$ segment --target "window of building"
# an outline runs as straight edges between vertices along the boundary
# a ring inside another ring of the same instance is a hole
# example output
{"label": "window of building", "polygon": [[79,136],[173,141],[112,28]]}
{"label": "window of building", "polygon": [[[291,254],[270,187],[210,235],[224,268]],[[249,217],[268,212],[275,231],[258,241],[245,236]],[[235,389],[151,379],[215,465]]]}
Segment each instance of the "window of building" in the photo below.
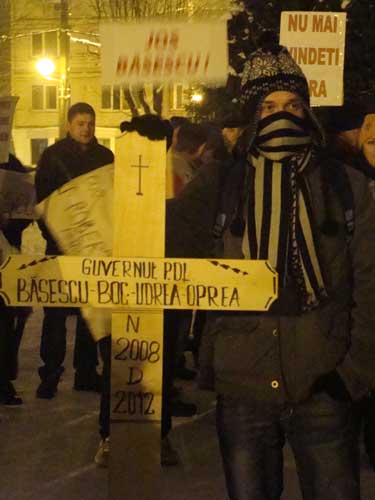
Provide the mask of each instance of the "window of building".
{"label": "window of building", "polygon": [[40,110],[44,109],[55,110],[57,109],[57,89],[56,85],[32,85],[32,110]]}
{"label": "window of building", "polygon": [[41,33],[36,33],[32,34],[32,55],[36,57],[46,56],[47,57],[53,57],[58,55],[58,31],[49,31]]}
{"label": "window of building", "polygon": [[31,162],[34,166],[35,165],[37,164],[43,152],[48,146],[48,139],[46,138],[39,138],[37,139],[31,139]]}
{"label": "window of building", "polygon": [[101,105],[102,109],[111,109],[111,91],[112,87],[107,85],[106,86],[102,86],[101,95]]}
{"label": "window of building", "polygon": [[[115,111],[122,110],[129,110],[130,108],[128,101],[125,97],[125,93],[123,87],[115,85],[115,86],[106,85],[102,86],[101,93],[101,105],[102,109]],[[137,109],[141,109],[142,105],[137,88],[129,86],[131,96]],[[152,84],[145,84],[145,90],[146,100],[152,109],[153,98],[152,93]]]}
{"label": "window of building", "polygon": [[172,94],[172,105],[173,109],[183,109],[185,104],[185,94],[186,86],[182,83],[176,83],[173,85]]}
{"label": "window of building", "polygon": [[101,105],[102,109],[114,110],[116,111],[122,109],[121,103],[122,97],[122,90],[120,86],[113,86],[107,85],[102,87],[102,94]]}

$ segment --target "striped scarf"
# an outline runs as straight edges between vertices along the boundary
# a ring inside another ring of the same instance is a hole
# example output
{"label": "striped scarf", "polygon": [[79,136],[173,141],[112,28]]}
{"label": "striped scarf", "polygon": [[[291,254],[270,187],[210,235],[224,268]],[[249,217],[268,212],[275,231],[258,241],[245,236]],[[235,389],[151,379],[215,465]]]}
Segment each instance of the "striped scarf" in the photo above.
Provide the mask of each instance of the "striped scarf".
{"label": "striped scarf", "polygon": [[256,149],[248,158],[255,171],[249,204],[245,231],[243,241],[243,253],[247,258],[268,260],[279,273],[281,287],[285,286],[288,275],[294,279],[299,292],[301,310],[305,311],[316,307],[322,298],[327,296],[314,241],[313,224],[313,216],[306,182],[302,173],[310,162],[312,154],[311,140],[303,125],[305,121],[288,113],[277,113],[260,121],[256,143]]}

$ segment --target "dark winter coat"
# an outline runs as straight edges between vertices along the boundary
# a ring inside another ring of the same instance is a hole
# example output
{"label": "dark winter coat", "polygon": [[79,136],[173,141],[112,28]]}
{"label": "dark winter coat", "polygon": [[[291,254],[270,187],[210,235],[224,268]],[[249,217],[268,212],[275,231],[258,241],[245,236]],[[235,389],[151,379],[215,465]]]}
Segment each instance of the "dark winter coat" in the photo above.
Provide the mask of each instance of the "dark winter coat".
{"label": "dark winter coat", "polygon": [[[78,143],[68,135],[67,137],[57,142],[49,147],[44,151],[38,164],[35,180],[37,199],[38,203],[47,197],[53,192],[72,179],[103,166],[113,163],[114,159],[113,153],[107,148],[101,145],[94,139],[87,150],[83,151]],[[56,255],[61,253],[58,249],[56,244],[43,222],[39,220],[39,225],[41,229],[43,236],[47,241],[47,245],[46,254],[52,255]]]}
{"label": "dark winter coat", "polygon": [[[371,197],[366,180],[362,175],[353,169],[345,167],[350,183],[354,199],[355,215],[355,227],[353,237],[348,241],[344,220],[342,205],[331,188],[328,196],[331,214],[338,223],[338,231],[333,235],[323,234],[321,227],[326,218],[327,200],[323,197],[321,167],[316,165],[306,173],[317,230],[317,249],[329,297],[325,303],[313,311],[301,313],[296,312],[297,290],[292,283],[279,293],[280,297],[271,311],[264,313],[222,313],[213,315],[203,337],[200,356],[200,381],[203,388],[213,388],[219,393],[246,398],[279,402],[290,401],[299,402],[307,399],[314,389],[317,379],[323,375],[334,372],[339,374],[351,396],[356,399],[367,393],[375,382],[375,231],[375,205]],[[224,257],[237,258],[242,255],[241,248],[242,238],[233,236],[228,228],[225,237]]]}
{"label": "dark winter coat", "polygon": [[[30,219],[10,219],[2,229],[4,235],[11,245],[19,249],[21,248],[22,237],[22,233],[25,228],[32,222]],[[0,164],[0,168],[4,170],[21,173],[28,173],[33,170],[31,167],[25,167],[13,154],[9,154],[9,158],[7,163]]]}
{"label": "dark winter coat", "polygon": [[215,255],[215,243],[212,232],[218,208],[220,191],[223,175],[223,163],[212,159],[206,163],[203,163],[197,171],[194,177],[175,198],[167,200],[166,211],[166,256],[171,257],[201,258]]}

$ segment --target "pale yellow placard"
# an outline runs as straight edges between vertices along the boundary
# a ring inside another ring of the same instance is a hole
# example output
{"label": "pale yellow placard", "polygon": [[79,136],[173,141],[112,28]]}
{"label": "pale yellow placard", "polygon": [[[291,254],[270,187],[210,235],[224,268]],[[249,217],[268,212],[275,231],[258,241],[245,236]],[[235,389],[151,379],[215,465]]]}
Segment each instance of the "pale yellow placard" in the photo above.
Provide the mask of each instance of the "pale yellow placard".
{"label": "pale yellow placard", "polygon": [[342,105],[343,99],[343,80],[346,25],[346,12],[327,12],[285,11],[281,13],[280,34],[280,43],[288,48],[291,55],[303,70],[309,83],[311,103],[314,106],[335,106]]}
{"label": "pale yellow placard", "polygon": [[276,298],[277,292],[277,274],[266,261],[254,260],[231,260],[197,259],[87,257],[69,256],[48,257],[35,259],[21,255],[11,255],[0,267],[0,290],[7,304],[23,306],[30,305],[68,307],[82,307],[109,308],[113,310],[187,309],[236,310],[267,310]]}

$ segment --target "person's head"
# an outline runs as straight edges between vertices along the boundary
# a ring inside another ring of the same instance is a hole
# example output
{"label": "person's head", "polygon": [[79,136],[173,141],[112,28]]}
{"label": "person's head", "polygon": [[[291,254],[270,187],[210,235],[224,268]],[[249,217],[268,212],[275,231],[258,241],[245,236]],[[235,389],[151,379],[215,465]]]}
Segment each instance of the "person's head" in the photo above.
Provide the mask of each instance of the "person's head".
{"label": "person's head", "polygon": [[228,152],[232,152],[238,140],[242,134],[246,126],[246,123],[243,118],[241,113],[237,112],[232,112],[227,115],[221,120],[220,124],[223,138],[225,146]]}
{"label": "person's head", "polygon": [[[274,34],[266,34],[259,42],[260,48],[251,54],[245,64],[241,82],[241,114],[248,124],[243,139],[247,144],[247,148],[251,147],[256,137],[260,135],[264,125],[275,127],[299,128],[305,136],[309,136],[311,141],[320,144],[324,142],[322,130],[310,108],[309,88],[306,78],[301,69],[291,56],[286,48],[278,44]],[[272,123],[278,121],[277,126]],[[289,125],[292,121],[293,127]]]}
{"label": "person's head", "polygon": [[222,130],[222,134],[226,148],[230,152],[233,150],[236,144],[244,129],[241,127],[224,127]]}
{"label": "person's head", "polygon": [[375,114],[370,113],[366,115],[362,126],[360,131],[359,138],[359,146],[368,163],[373,167],[375,167]]}
{"label": "person's head", "polygon": [[171,145],[172,145],[173,149],[175,145],[176,145],[177,141],[178,132],[181,126],[186,124],[190,124],[191,122],[188,118],[180,116],[175,115],[170,118],[170,122],[173,128],[172,141]]}
{"label": "person's head", "polygon": [[175,152],[183,153],[193,160],[200,158],[204,151],[208,138],[207,130],[201,125],[190,123],[185,123],[178,127],[176,132],[175,141],[172,146]]}
{"label": "person's head", "polygon": [[92,141],[95,135],[95,111],[88,103],[82,102],[78,102],[71,106],[68,111],[67,120],[67,130],[71,138],[75,140],[82,148],[86,148]]}
{"label": "person's head", "polygon": [[343,106],[337,107],[331,107],[327,108],[326,128],[328,135],[338,149],[346,152],[350,152],[354,153],[358,152],[359,146],[359,134],[364,118],[364,114],[361,106],[359,102],[346,102]]}

